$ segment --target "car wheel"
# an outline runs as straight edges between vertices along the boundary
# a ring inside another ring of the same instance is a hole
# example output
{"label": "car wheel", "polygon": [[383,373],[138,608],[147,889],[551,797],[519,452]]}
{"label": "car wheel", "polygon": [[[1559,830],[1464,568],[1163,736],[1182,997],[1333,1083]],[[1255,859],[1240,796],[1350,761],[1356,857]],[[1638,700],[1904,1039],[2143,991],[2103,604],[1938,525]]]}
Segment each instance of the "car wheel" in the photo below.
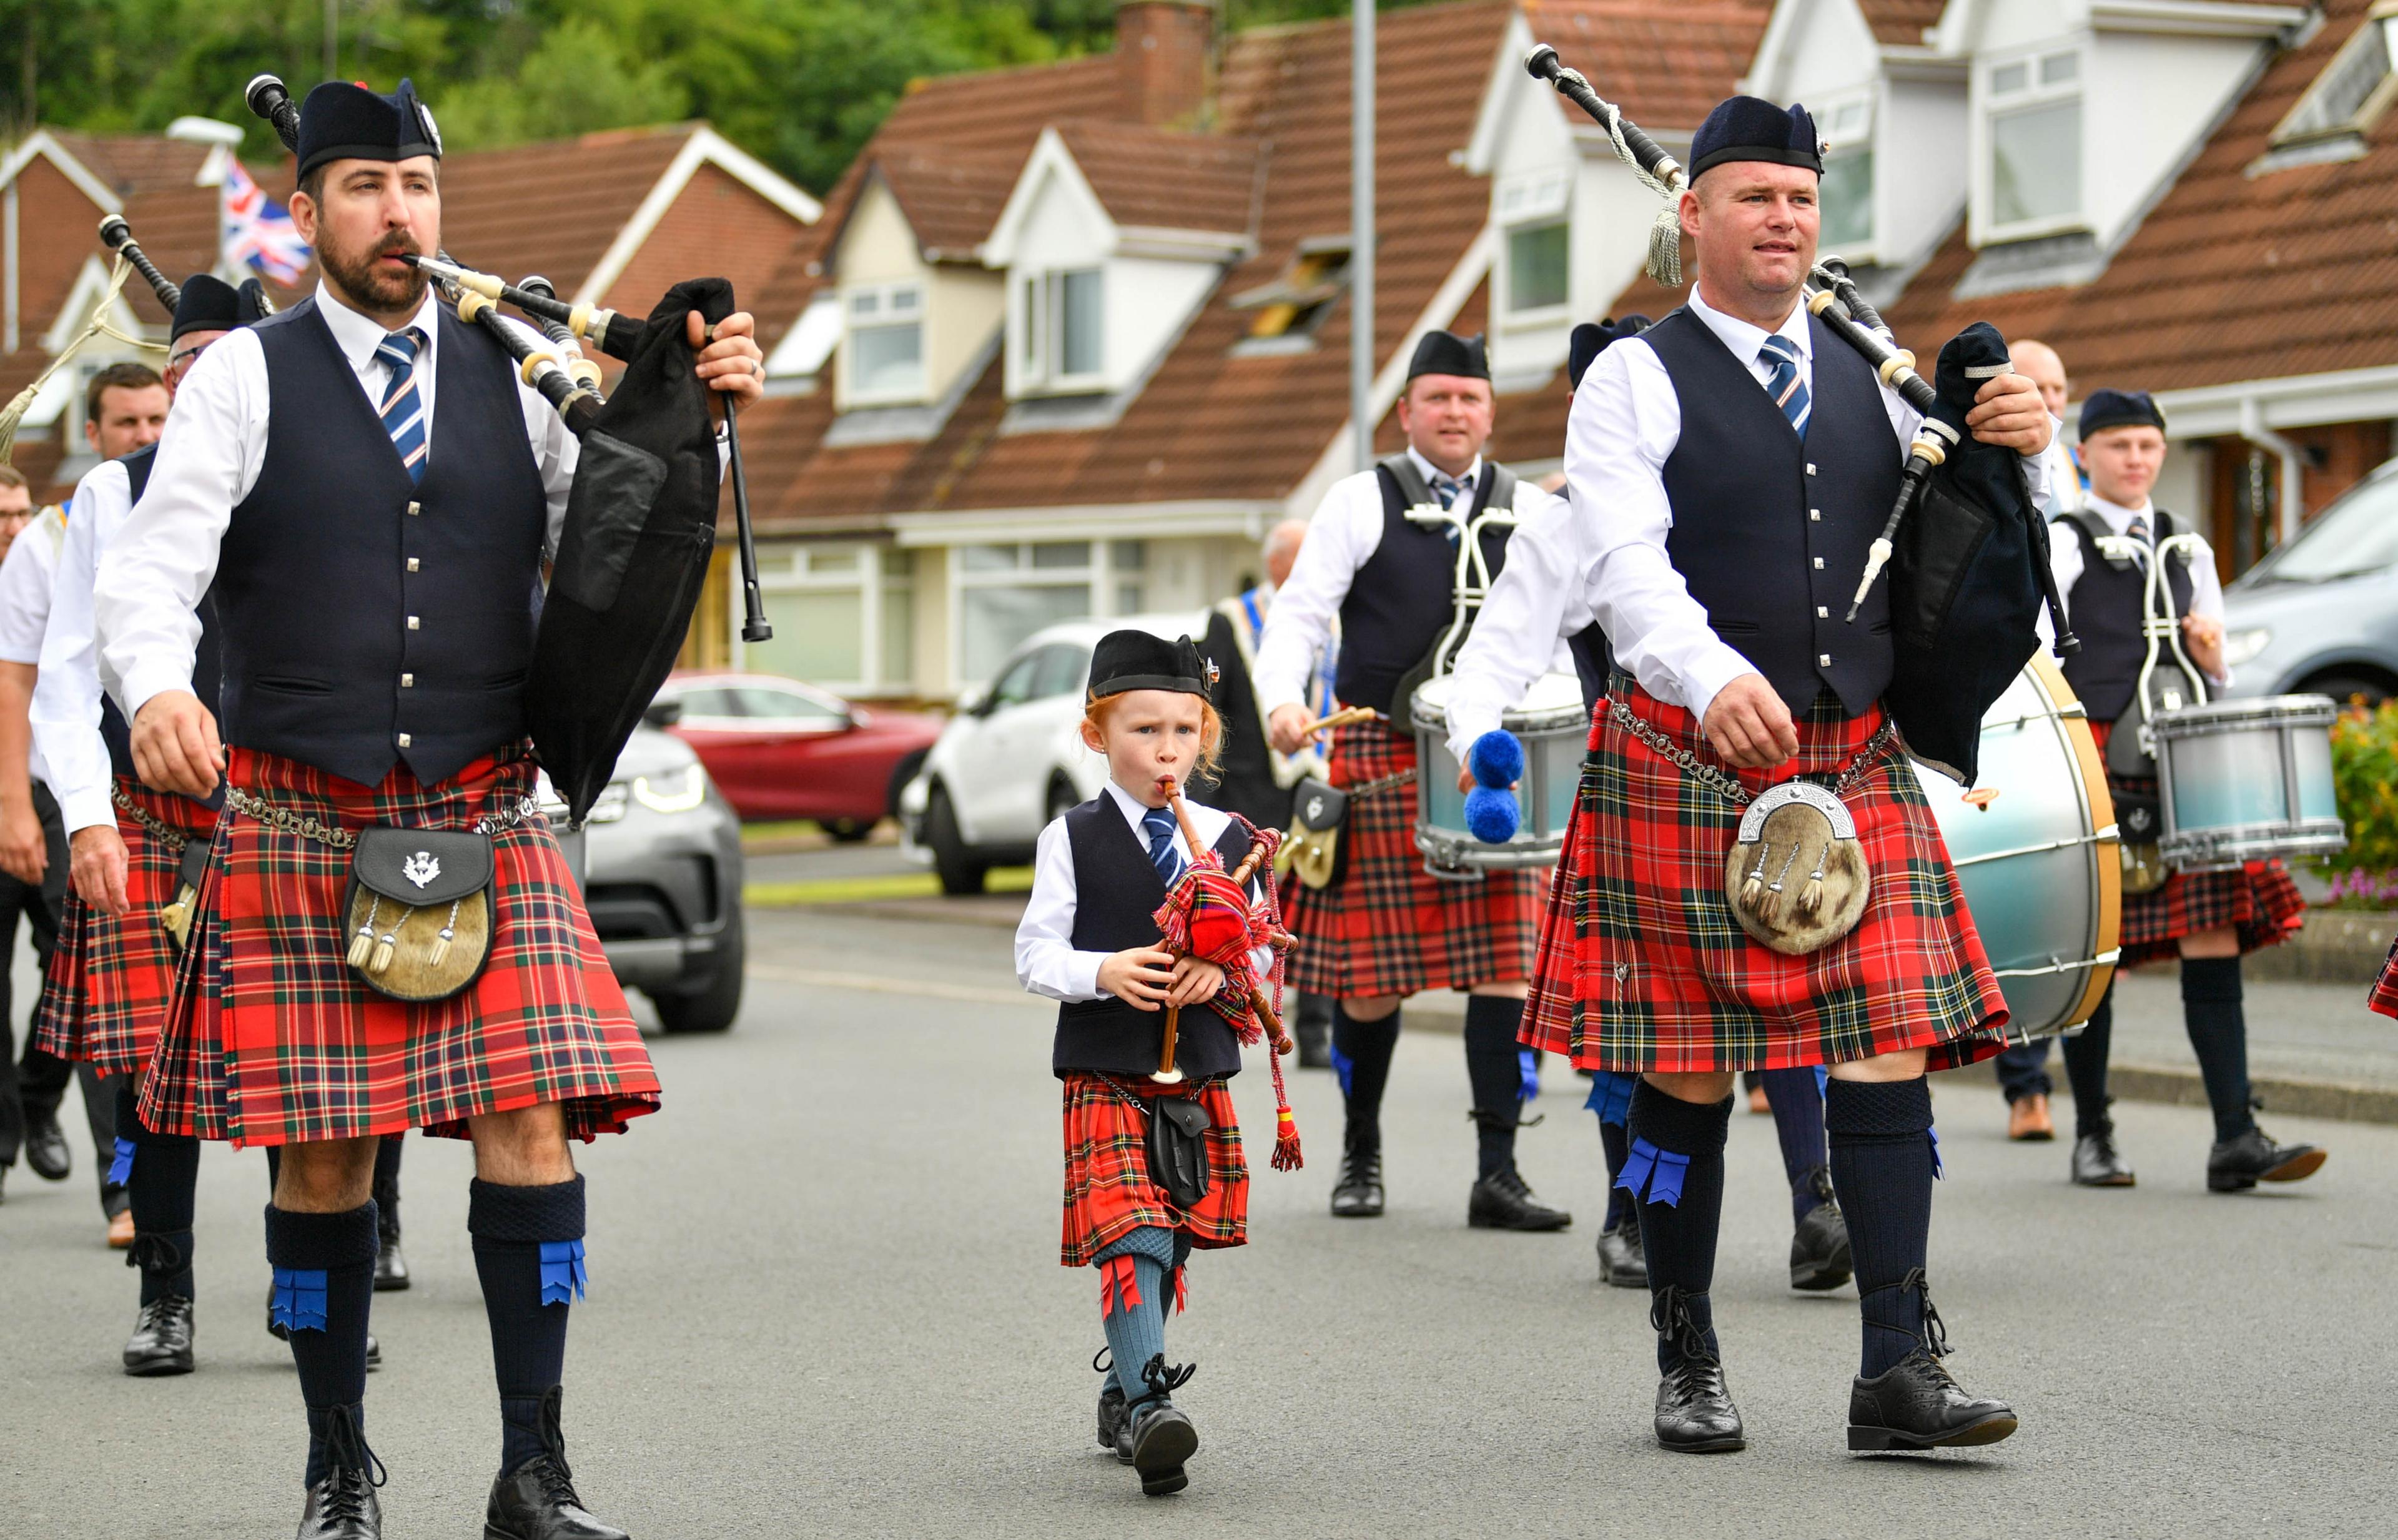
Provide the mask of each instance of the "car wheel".
{"label": "car wheel", "polygon": [[928,750],[917,750],[904,756],[896,763],[889,779],[886,791],[886,812],[894,818],[901,817],[901,798],[906,789],[921,773],[928,753]]}
{"label": "car wheel", "polygon": [[713,961],[714,971],[703,981],[685,992],[655,992],[651,997],[665,1031],[672,1034],[720,1033],[731,1029],[737,1017],[743,993],[746,943],[742,913],[736,907],[731,915],[718,943]]}
{"label": "car wheel", "polygon": [[990,864],[975,858],[963,842],[946,788],[936,785],[930,791],[926,811],[926,844],[933,854],[935,868],[945,895],[961,896],[983,892]]}
{"label": "car wheel", "polygon": [[2366,708],[2377,707],[2392,696],[2391,682],[2386,678],[2360,673],[2326,673],[2306,680],[2297,686],[2297,693],[2325,695],[2344,706],[2360,697]]}
{"label": "car wheel", "polygon": [[845,819],[826,820],[821,826],[827,834],[836,843],[848,844],[861,843],[869,838],[874,829],[871,821]]}
{"label": "car wheel", "polygon": [[1047,795],[1044,819],[1044,825],[1061,817],[1078,804],[1080,800],[1072,784],[1061,776],[1053,778]]}

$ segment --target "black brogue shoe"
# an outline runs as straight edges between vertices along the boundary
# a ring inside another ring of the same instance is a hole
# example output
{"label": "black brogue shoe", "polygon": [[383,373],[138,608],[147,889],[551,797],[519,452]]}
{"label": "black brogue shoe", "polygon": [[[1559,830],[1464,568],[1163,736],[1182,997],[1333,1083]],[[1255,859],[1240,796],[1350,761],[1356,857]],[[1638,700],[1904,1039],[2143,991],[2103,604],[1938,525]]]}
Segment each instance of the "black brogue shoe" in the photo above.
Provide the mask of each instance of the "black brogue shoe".
{"label": "black brogue shoe", "polygon": [[2327,1160],[2327,1151],[2309,1144],[2281,1145],[2254,1125],[2236,1139],[2213,1144],[2207,1162],[2207,1185],[2211,1192],[2237,1192],[2254,1187],[2258,1182],[2285,1182],[2302,1180],[2314,1174]]}
{"label": "black brogue shoe", "polygon": [[1789,1276],[1792,1288],[1809,1292],[1833,1290],[1849,1281],[1852,1274],[1850,1240],[1844,1216],[1834,1194],[1827,1169],[1818,1167],[1805,1179],[1821,1201],[1797,1222],[1789,1257]]}
{"label": "black brogue shoe", "polygon": [[177,1375],[194,1371],[194,1304],[189,1298],[170,1293],[141,1307],[134,1331],[124,1346],[122,1357],[124,1371],[129,1376],[145,1377]]}
{"label": "black brogue shoe", "polygon": [[1570,1227],[1571,1213],[1539,1203],[1518,1171],[1510,1166],[1478,1180],[1470,1191],[1468,1219],[1469,1227],[1529,1232],[1552,1232]]}
{"label": "black brogue shoe", "polygon": [[561,1426],[562,1389],[553,1385],[543,1398],[539,1413],[542,1453],[495,1479],[487,1502],[485,1540],[628,1540],[627,1533],[600,1520],[583,1506],[565,1456]]}
{"label": "black brogue shoe", "polygon": [[1707,1333],[1695,1325],[1687,1290],[1672,1286],[1659,1291],[1652,1304],[1651,1323],[1665,1340],[1671,1365],[1662,1378],[1656,1399],[1653,1432],[1661,1447],[1671,1452],[1698,1453],[1736,1452],[1745,1448],[1745,1428],[1738,1409],[1731,1398],[1720,1358]]}

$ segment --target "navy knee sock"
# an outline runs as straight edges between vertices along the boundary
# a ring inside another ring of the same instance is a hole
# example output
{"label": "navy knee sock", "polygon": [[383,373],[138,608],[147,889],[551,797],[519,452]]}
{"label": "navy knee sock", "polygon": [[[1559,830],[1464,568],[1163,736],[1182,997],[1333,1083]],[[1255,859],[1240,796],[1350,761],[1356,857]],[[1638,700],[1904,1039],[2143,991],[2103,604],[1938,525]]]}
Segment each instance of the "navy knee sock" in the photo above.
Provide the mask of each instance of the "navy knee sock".
{"label": "navy knee sock", "polygon": [[1833,1078],[1827,1086],[1826,1114],[1832,1176],[1847,1223],[1863,1319],[1861,1377],[1873,1379],[1914,1352],[1923,1335],[1925,1264],[1935,1161],[1931,1097],[1926,1077],[1880,1084]]}
{"label": "navy knee sock", "polygon": [[1652,1296],[1652,1322],[1660,1332],[1658,1350],[1661,1371],[1669,1371],[1681,1360],[1686,1335],[1674,1327],[1677,1311],[1687,1307],[1689,1327],[1710,1356],[1718,1352],[1708,1297],[1717,1250],[1724,1178],[1723,1155],[1732,1099],[1705,1104],[1683,1101],[1642,1080],[1633,1094],[1628,1127],[1631,1148],[1619,1183],[1636,1198]]}
{"label": "navy knee sock", "polygon": [[360,1417],[367,1369],[366,1351],[373,1266],[378,1248],[375,1205],[370,1201],[356,1209],[337,1213],[301,1212],[269,1205],[265,1211],[267,1257],[275,1272],[274,1317],[286,1327],[308,1415],[310,1444],[304,1482],[312,1486],[326,1474],[328,1434],[332,1414],[344,1411]]}
{"label": "navy knee sock", "polygon": [[2112,982],[2081,1033],[2064,1039],[2062,1048],[2068,1081],[2074,1097],[2077,1138],[2093,1136],[2111,1129],[2108,1074],[2111,1040]]}
{"label": "navy knee sock", "polygon": [[1332,1055],[1344,1099],[1346,1115],[1345,1148],[1362,1153],[1379,1152],[1381,1146],[1380,1110],[1400,1029],[1400,1011],[1376,1021],[1361,1021],[1350,1016],[1344,1004],[1336,1003],[1332,1029]]}
{"label": "navy knee sock", "polygon": [[2197,1059],[2216,1125],[2216,1140],[2220,1142],[2238,1138],[2254,1127],[2247,1068],[2241,960],[2234,958],[2183,958],[2181,965],[2181,990],[2188,1034]]}
{"label": "navy knee sock", "polygon": [[1794,1223],[1824,1201],[1812,1179],[1814,1172],[1827,1164],[1822,1079],[1814,1067],[1763,1072],[1762,1082],[1773,1116],[1792,1199]]}
{"label": "navy knee sock", "polygon": [[397,1237],[399,1228],[399,1177],[405,1135],[390,1134],[383,1137],[378,1147],[373,1178],[372,1194],[377,1204],[382,1234]]}
{"label": "navy knee sock", "polygon": [[132,1141],[135,1153],[125,1182],[137,1236],[126,1262],[140,1271],[140,1302],[146,1306],[168,1295],[195,1298],[193,1264],[195,1198],[200,1143],[195,1137],[156,1133],[143,1127],[136,1114],[136,1076],[117,1077],[115,1137]]}
{"label": "navy knee sock", "polygon": [[544,1452],[541,1410],[544,1398],[561,1383],[571,1302],[584,1291],[585,1184],[580,1175],[566,1182],[535,1186],[505,1186],[477,1180],[470,1183],[468,1224],[490,1328],[503,1425],[502,1476]]}
{"label": "navy knee sock", "polygon": [[[1165,1352],[1165,1321],[1169,1307],[1172,1275],[1179,1265],[1176,1233],[1161,1226],[1140,1226],[1104,1249],[1094,1261],[1108,1286],[1102,1295],[1102,1322],[1111,1350],[1115,1382],[1129,1401],[1139,1399],[1150,1393],[1142,1372],[1146,1365]],[[1130,1277],[1121,1275],[1128,1263]]]}
{"label": "navy knee sock", "polygon": [[1478,1176],[1486,1178],[1513,1169],[1516,1128],[1520,1118],[1524,1075],[1517,1040],[1524,1001],[1503,996],[1468,995],[1463,1031],[1466,1064],[1473,1098],[1473,1116],[1477,1128]]}

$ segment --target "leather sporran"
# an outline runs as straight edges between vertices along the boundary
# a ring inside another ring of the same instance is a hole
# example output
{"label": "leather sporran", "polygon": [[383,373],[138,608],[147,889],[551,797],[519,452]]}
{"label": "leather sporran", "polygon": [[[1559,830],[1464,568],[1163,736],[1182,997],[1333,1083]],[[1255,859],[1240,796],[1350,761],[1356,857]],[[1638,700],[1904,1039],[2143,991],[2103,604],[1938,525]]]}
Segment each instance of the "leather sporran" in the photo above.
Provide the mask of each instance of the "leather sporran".
{"label": "leather sporran", "polygon": [[1145,1150],[1150,1178],[1179,1209],[1190,1210],[1206,1196],[1211,1187],[1205,1137],[1213,1126],[1208,1111],[1198,1100],[1178,1096],[1157,1096],[1145,1099],[1148,1125]]}
{"label": "leather sporran", "polygon": [[1804,956],[1844,938],[1860,921],[1870,893],[1869,874],[1851,811],[1837,794],[1811,782],[1789,781],[1762,793],[1748,805],[1724,868],[1725,890],[1735,918],[1751,939],[1781,954]]}
{"label": "leather sporran", "polygon": [[1304,886],[1319,891],[1336,884],[1343,867],[1340,835],[1350,799],[1350,794],[1318,778],[1303,778],[1294,790],[1293,817],[1289,832],[1273,858],[1278,876],[1296,876]]}
{"label": "leather sporran", "polygon": [[2162,858],[2159,843],[2162,834],[2161,804],[2158,795],[2127,790],[2117,784],[2109,787],[2116,811],[2119,829],[2122,888],[2127,895],[2142,895],[2160,889],[2172,875],[2172,868]]}
{"label": "leather sporran", "polygon": [[347,966],[370,990],[411,1004],[449,999],[474,983],[490,959],[495,916],[495,862],[492,838],[482,832],[433,831],[380,826],[359,831],[344,908]]}

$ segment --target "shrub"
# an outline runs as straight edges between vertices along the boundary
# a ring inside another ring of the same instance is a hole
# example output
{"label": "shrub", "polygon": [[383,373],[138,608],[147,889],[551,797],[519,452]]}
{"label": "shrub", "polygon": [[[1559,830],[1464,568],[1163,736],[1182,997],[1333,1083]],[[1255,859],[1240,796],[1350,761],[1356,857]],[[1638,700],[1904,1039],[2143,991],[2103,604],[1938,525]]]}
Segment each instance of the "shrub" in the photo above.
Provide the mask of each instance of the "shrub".
{"label": "shrub", "polygon": [[2332,728],[2333,769],[2340,814],[2351,840],[2345,851],[2325,859],[2322,868],[2335,876],[2332,899],[2342,907],[2383,909],[2398,906],[2398,698],[2370,709],[2359,707],[2343,712]]}

